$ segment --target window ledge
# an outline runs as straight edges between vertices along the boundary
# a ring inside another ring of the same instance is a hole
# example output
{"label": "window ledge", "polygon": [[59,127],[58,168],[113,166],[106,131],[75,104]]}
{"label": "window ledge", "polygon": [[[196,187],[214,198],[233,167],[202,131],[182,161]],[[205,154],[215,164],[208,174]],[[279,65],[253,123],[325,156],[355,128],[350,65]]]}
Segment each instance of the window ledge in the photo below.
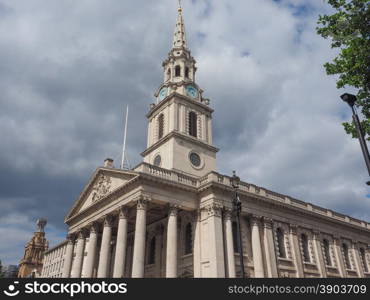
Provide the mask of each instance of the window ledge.
{"label": "window ledge", "polygon": [[278,260],[286,262],[293,262],[292,259],[288,258],[278,257]]}

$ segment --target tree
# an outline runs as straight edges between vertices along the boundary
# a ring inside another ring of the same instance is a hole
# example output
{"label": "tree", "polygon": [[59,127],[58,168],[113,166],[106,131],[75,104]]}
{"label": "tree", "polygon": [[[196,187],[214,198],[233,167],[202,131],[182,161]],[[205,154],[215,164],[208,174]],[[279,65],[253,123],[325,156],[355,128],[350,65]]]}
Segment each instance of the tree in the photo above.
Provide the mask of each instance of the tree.
{"label": "tree", "polygon": [[[338,89],[347,86],[351,86],[358,89],[356,107],[360,109],[364,117],[361,123],[365,137],[370,141],[370,2],[367,0],[328,0],[328,2],[336,11],[331,15],[320,15],[318,21],[321,26],[316,28],[318,34],[325,38],[331,38],[331,48],[340,48],[340,53],[330,62],[325,63],[324,66],[328,75],[338,74],[339,77],[336,83]],[[343,123],[344,128],[348,134],[352,134],[352,137],[358,137],[353,122],[351,123]]]}
{"label": "tree", "polygon": [[1,260],[0,261],[0,278],[3,278],[4,276],[2,268],[3,270],[3,268]]}

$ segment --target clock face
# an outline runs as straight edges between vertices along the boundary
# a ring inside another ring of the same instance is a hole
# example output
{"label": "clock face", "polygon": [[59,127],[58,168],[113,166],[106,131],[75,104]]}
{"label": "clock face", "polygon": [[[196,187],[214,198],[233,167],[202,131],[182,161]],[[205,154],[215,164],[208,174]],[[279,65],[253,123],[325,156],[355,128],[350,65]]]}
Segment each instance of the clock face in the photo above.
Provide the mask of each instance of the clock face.
{"label": "clock face", "polygon": [[200,156],[196,153],[192,152],[190,155],[190,160],[192,164],[196,167],[199,167],[201,164],[201,160]]}
{"label": "clock face", "polygon": [[159,95],[159,99],[162,100],[167,96],[167,91],[169,90],[165,87],[164,87],[160,90]]}
{"label": "clock face", "polygon": [[198,95],[198,91],[194,86],[190,85],[186,86],[186,91],[187,95],[193,98],[196,98]]}

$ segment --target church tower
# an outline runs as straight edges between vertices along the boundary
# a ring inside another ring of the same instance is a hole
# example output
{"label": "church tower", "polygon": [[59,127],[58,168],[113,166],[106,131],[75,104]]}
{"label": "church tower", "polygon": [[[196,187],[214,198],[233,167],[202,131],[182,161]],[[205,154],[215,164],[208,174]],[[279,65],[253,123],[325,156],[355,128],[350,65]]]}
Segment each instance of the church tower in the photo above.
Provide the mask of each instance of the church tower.
{"label": "church tower", "polygon": [[210,100],[203,97],[203,90],[195,83],[196,62],[187,46],[184,22],[181,5],[179,5],[177,21],[175,28],[172,47],[167,58],[163,63],[164,81],[155,93],[156,101],[150,105],[150,110],[147,115],[148,121],[148,133],[147,148],[142,154],[144,162],[167,169],[179,171],[190,175],[201,176],[216,170],[216,154],[218,149],[212,145],[212,116],[213,110],[209,106]]}

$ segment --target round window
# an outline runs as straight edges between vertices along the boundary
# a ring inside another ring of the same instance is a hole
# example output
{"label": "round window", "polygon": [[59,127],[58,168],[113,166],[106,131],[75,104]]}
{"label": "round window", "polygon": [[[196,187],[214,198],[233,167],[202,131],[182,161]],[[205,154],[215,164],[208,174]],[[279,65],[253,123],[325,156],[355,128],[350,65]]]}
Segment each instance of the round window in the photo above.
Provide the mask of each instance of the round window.
{"label": "round window", "polygon": [[192,152],[190,155],[190,160],[192,164],[196,167],[199,167],[201,164],[201,160],[200,156],[196,153]]}
{"label": "round window", "polygon": [[159,155],[157,155],[154,160],[154,165],[156,166],[160,166],[161,164],[161,156]]}

